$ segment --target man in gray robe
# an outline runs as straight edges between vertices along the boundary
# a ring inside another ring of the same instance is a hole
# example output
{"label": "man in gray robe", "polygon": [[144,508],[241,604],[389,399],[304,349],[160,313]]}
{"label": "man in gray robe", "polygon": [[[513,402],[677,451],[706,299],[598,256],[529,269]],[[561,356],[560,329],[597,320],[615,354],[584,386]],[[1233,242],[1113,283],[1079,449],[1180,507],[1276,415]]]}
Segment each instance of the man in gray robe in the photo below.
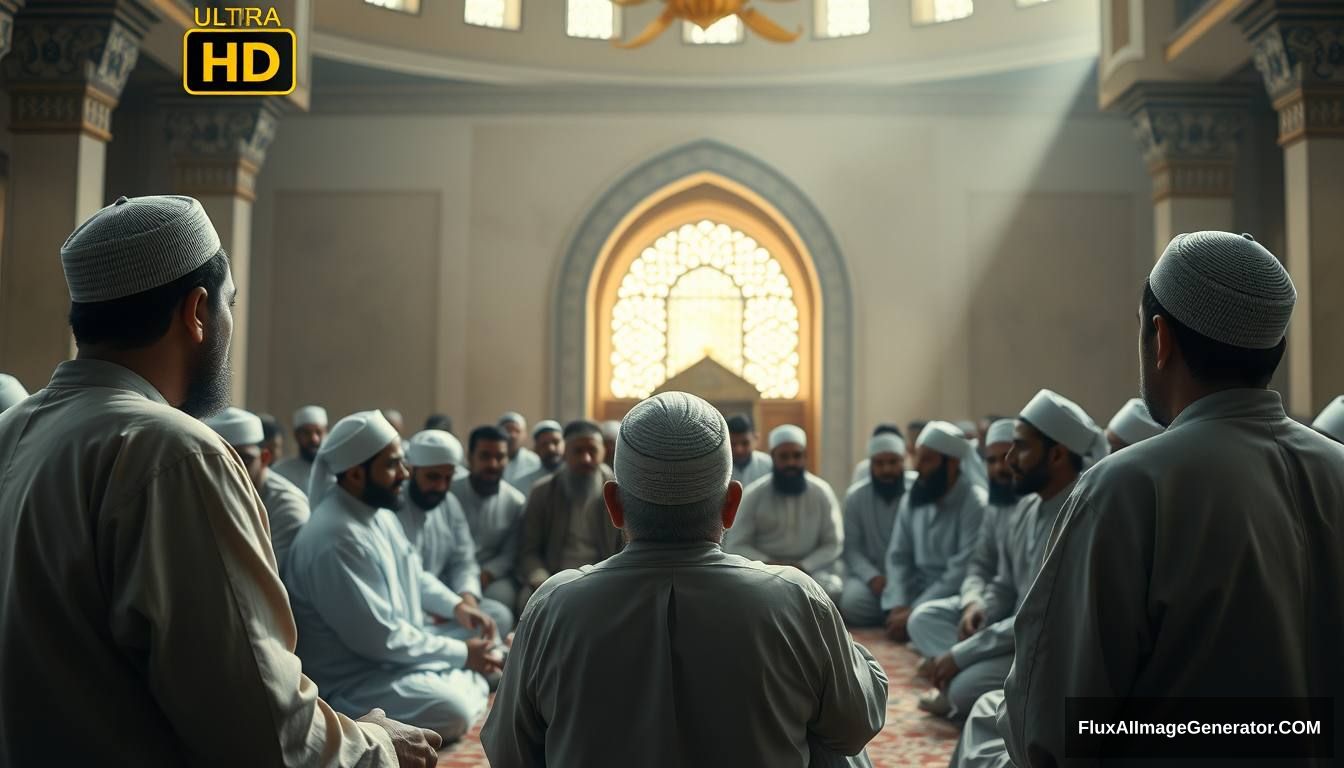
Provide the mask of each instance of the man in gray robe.
{"label": "man in gray robe", "polygon": [[310,516],[306,495],[290,482],[268,468],[271,462],[260,417],[242,409],[230,407],[215,415],[204,419],[205,423],[217,432],[237,453],[255,488],[260,495],[267,512],[272,544],[279,573],[284,573],[290,544]]}
{"label": "man in gray robe", "polygon": [[[346,416],[333,427],[318,454],[309,491],[313,515],[294,541],[285,580],[298,628],[298,654],[338,711],[358,711],[378,702],[391,716],[438,733],[446,741],[461,737],[486,708],[488,687],[484,676],[500,669],[493,621],[423,569],[394,512],[403,502],[402,487],[407,477],[399,435],[375,409]],[[452,624],[429,625],[425,613],[441,619],[456,619]]]}
{"label": "man in gray robe", "polygon": [[730,434],[733,464],[732,474],[734,480],[740,483],[744,488],[771,472],[773,466],[770,455],[757,449],[758,436],[749,414],[736,414],[727,420]]}
{"label": "man in gray robe", "polygon": [[896,515],[909,484],[904,472],[905,444],[899,436],[887,433],[872,436],[868,448],[870,477],[849,487],[844,504],[844,562],[847,572],[839,607],[850,626],[865,627],[882,625],[885,614],[880,605],[880,598],[886,587],[885,561]]}
{"label": "man in gray robe", "polygon": [[522,443],[527,427],[526,419],[519,413],[511,411],[502,415],[495,424],[509,436],[509,461],[504,470],[503,479],[507,482],[513,483],[534,473],[542,466],[539,457]]}
{"label": "man in gray robe", "polygon": [[406,501],[396,514],[409,541],[420,555],[423,569],[436,577],[470,606],[478,608],[493,619],[501,636],[511,631],[514,616],[512,606],[484,597],[475,544],[463,509],[456,496],[451,495],[456,467],[463,465],[461,444],[453,435],[441,430],[423,430],[406,442],[406,460],[410,473],[406,486]]}
{"label": "man in gray robe", "polygon": [[523,616],[494,707],[481,733],[482,744],[493,768],[519,768],[542,765],[677,767],[869,765],[863,746],[883,728],[888,678],[869,653],[852,641],[834,604],[813,580],[793,568],[767,565],[723,552],[718,546],[724,527],[733,524],[742,488],[732,480],[727,423],[707,402],[681,392],[667,392],[641,402],[623,420],[615,462],[616,482],[607,483],[604,494],[612,522],[624,530],[630,546],[602,563],[556,574],[537,592]]}
{"label": "man in gray robe", "polygon": [[475,544],[484,596],[517,611],[518,583],[515,572],[526,500],[523,494],[502,480],[502,472],[507,460],[507,436],[496,427],[486,425],[473,430],[469,436],[468,453],[469,476],[466,481],[454,482],[452,493],[461,506]]}
{"label": "man in gray robe", "polygon": [[526,497],[533,486],[540,480],[556,473],[564,466],[565,445],[562,426],[556,421],[547,419],[537,423],[532,430],[533,444],[534,450],[540,462],[540,466],[531,473],[506,482]]}
{"label": "man in gray robe", "polygon": [[895,642],[908,641],[907,622],[914,609],[928,602],[956,595],[965,575],[966,564],[973,551],[988,500],[984,470],[973,445],[954,424],[935,420],[922,429],[916,451],[918,478],[901,502],[885,559],[887,583],[880,600],[887,634]]}
{"label": "man in gray robe", "polygon": [[272,469],[307,494],[313,464],[327,431],[328,417],[326,410],[320,406],[308,405],[297,409],[293,415],[293,433],[298,454],[273,464]]}
{"label": "man in gray robe", "polygon": [[28,396],[28,393],[18,379],[8,374],[0,373],[0,413],[17,404]]}
{"label": "man in gray robe", "polygon": [[[870,465],[871,457],[864,456],[856,465],[850,481],[850,486],[864,481],[870,477]],[[901,440],[901,445],[905,445],[904,437],[898,425],[887,423],[877,424],[872,433],[872,438],[884,434],[893,435]],[[912,471],[911,482],[917,474]]]}
{"label": "man in gray robe", "polygon": [[[1165,432],[1115,454],[1085,474],[1059,516],[1043,566],[1018,615],[1016,664],[1007,681],[998,730],[1017,766],[1064,765],[1065,697],[1102,697],[1112,704],[1095,712],[1096,719],[1115,721],[1132,714],[1159,721],[1180,717],[1180,699],[1240,697],[1255,699],[1323,697],[1334,699],[1335,758],[1344,746],[1344,568],[1344,447],[1286,416],[1279,394],[1266,388],[1282,356],[1297,293],[1279,260],[1247,235],[1199,231],[1174,238],[1150,273],[1139,311],[1140,386],[1145,404]],[[1128,697],[1158,698],[1158,706],[1135,713],[1124,706]],[[1303,710],[1293,704],[1281,716],[1296,720]],[[1327,766],[1335,761],[1320,759],[1302,764]]]}
{"label": "man in gray robe", "polygon": [[1105,433],[1112,453],[1155,436],[1163,431],[1163,427],[1152,420],[1141,398],[1132,398],[1116,413],[1106,428]]}
{"label": "man in gray robe", "polygon": [[1312,427],[1321,433],[1340,443],[1344,443],[1344,395],[1336,398],[1326,406],[1312,423]]}
{"label": "man in gray robe", "polygon": [[811,575],[832,599],[838,601],[843,591],[841,556],[844,542],[843,521],[840,506],[829,484],[807,471],[807,437],[802,429],[794,425],[783,425],[771,431],[769,441],[773,467],[770,475],[760,478],[745,490],[735,524],[725,538],[724,546],[728,551],[773,565],[790,565]]}

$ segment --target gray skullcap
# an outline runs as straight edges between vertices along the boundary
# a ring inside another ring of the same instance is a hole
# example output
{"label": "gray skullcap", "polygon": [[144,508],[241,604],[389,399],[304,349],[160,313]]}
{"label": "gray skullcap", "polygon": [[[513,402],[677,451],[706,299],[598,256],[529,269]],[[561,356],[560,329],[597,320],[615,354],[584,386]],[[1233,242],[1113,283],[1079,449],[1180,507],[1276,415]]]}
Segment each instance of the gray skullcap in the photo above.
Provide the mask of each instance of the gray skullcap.
{"label": "gray skullcap", "polygon": [[17,404],[28,396],[29,394],[17,378],[7,374],[0,374],[0,413]]}
{"label": "gray skullcap", "polygon": [[1014,430],[1015,420],[1011,419],[1000,419],[993,422],[987,430],[984,442],[986,446],[992,445],[997,443],[1012,442],[1014,439]]}
{"label": "gray skullcap", "polygon": [[497,426],[501,427],[506,423],[512,422],[518,424],[520,428],[525,429],[527,424],[526,420],[520,413],[513,411],[508,411],[501,415],[497,421]]}
{"label": "gray skullcap", "polygon": [[1194,331],[1216,341],[1241,348],[1268,349],[1275,347],[1285,336],[1297,295],[1290,277],[1277,258],[1249,236],[1217,231],[1202,231],[1175,236],[1150,273],[1149,284],[1155,297],[1174,318]]}
{"label": "gray skullcap", "polygon": [[613,469],[622,492],[651,503],[673,506],[699,502],[724,493],[731,479],[732,457],[727,424],[721,413],[703,399],[683,392],[669,391],[651,397],[639,403],[627,414],[619,429]]}
{"label": "gray skullcap", "polygon": [[310,507],[315,508],[336,484],[335,475],[371,459],[393,442],[400,439],[395,429],[378,410],[353,413],[337,422],[322,443],[311,471],[308,491]]}
{"label": "gray skullcap", "polygon": [[537,422],[532,431],[532,435],[534,439],[544,433],[549,432],[563,433],[563,427],[556,421],[548,419]]}
{"label": "gray skullcap", "polygon": [[881,453],[894,453],[903,456],[906,452],[906,445],[904,440],[898,435],[891,433],[881,433],[870,438],[868,445],[868,457],[871,458]]}
{"label": "gray skullcap", "polygon": [[220,435],[226,442],[235,447],[260,445],[264,440],[264,434],[260,418],[245,410],[231,406],[202,421]]}
{"label": "gray skullcap", "polygon": [[463,462],[463,451],[460,441],[454,436],[444,430],[430,429],[415,433],[408,442],[406,451],[407,463],[416,467],[428,467],[446,465],[460,466]]}
{"label": "gray skullcap", "polygon": [[1336,398],[1324,408],[1312,424],[1313,428],[1339,441],[1344,443],[1344,395]]}
{"label": "gray skullcap", "polygon": [[296,429],[302,426],[311,425],[319,426],[325,428],[328,424],[328,416],[327,412],[323,407],[314,405],[308,405],[297,409],[293,414],[293,428]]}
{"label": "gray skullcap", "polygon": [[1106,427],[1128,445],[1133,445],[1163,432],[1164,428],[1153,420],[1141,398],[1132,398],[1118,411]]}
{"label": "gray skullcap", "polygon": [[76,228],[61,247],[61,258],[71,300],[82,303],[102,302],[137,294],[166,284],[195,270],[221,250],[219,236],[200,203],[192,197],[165,195],[131,198],[122,197],[94,214]]}
{"label": "gray skullcap", "polygon": [[1072,401],[1048,389],[1042,389],[1021,411],[1021,417],[1043,434],[1083,458],[1085,468],[1090,467],[1109,453],[1109,446],[1102,431],[1081,407]]}
{"label": "gray skullcap", "polygon": [[807,436],[803,429],[795,425],[786,424],[774,428],[768,435],[768,449],[772,451],[782,444],[794,443],[806,449],[807,443]]}

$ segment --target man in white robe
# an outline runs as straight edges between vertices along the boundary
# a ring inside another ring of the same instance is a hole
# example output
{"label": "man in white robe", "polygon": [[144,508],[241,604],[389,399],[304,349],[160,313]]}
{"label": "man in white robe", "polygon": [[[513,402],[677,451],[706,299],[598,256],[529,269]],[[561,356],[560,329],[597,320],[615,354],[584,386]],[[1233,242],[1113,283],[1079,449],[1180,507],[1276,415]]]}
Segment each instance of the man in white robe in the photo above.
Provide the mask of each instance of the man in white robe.
{"label": "man in white robe", "polygon": [[[407,477],[399,436],[379,411],[364,411],[345,417],[336,424],[319,451],[309,489],[313,515],[292,544],[286,582],[298,629],[298,655],[338,711],[358,711],[376,701],[393,717],[436,732],[446,741],[461,737],[485,709],[489,690],[484,676],[500,668],[493,621],[423,569],[419,557],[392,511],[403,504],[402,487]],[[456,622],[434,626],[426,622],[426,614]]]}
{"label": "man in white robe", "polygon": [[1314,429],[1337,442],[1344,443],[1344,395],[1334,399],[1330,404],[1326,406],[1312,423]]}
{"label": "man in white robe", "polygon": [[884,561],[887,580],[880,602],[887,636],[898,643],[908,641],[907,626],[912,610],[926,603],[956,595],[965,576],[967,561],[972,554],[988,501],[984,469],[973,445],[954,424],[933,420],[922,429],[915,454],[918,478],[900,504]]}
{"label": "man in white robe", "polygon": [[119,199],[80,225],[60,249],[78,357],[59,364],[46,388],[0,415],[0,702],[0,766],[67,764],[95,759],[136,766],[220,765],[352,766],[386,768],[431,763],[440,738],[369,713],[357,723],[328,707],[294,655],[295,627],[267,534],[266,511],[229,445],[196,418],[224,406],[229,390],[227,363],[235,288],[216,232],[198,201],[177,195]]}
{"label": "man in white robe", "polygon": [[723,552],[718,545],[725,525],[732,525],[742,490],[732,479],[727,422],[707,402],[681,392],[667,392],[638,404],[623,421],[615,463],[616,482],[607,483],[604,493],[612,522],[623,528],[630,546],[602,563],[556,574],[543,585],[524,612],[494,707],[481,733],[482,743],[493,768],[519,768],[542,765],[672,767],[869,765],[863,746],[883,727],[888,679],[869,653],[852,641],[834,604],[812,579],[792,568],[766,565]]}
{"label": "man in white robe", "polygon": [[1109,423],[1105,431],[1106,437],[1112,453],[1160,434],[1163,430],[1162,426],[1153,421],[1141,398],[1132,398],[1118,411]]}
{"label": "man in white robe", "polygon": [[511,483],[526,477],[541,468],[541,463],[537,454],[522,444],[523,437],[527,434],[527,421],[520,413],[510,411],[502,415],[497,422],[497,426],[509,436],[509,462],[504,471],[503,480]]}
{"label": "man in white robe", "polygon": [[26,398],[29,394],[17,378],[11,375],[0,373],[0,413],[17,404]]}
{"label": "man in white robe", "polygon": [[518,584],[515,574],[526,496],[502,480],[503,469],[507,462],[507,436],[495,426],[482,426],[472,431],[469,437],[468,450],[469,475],[466,481],[454,481],[451,491],[461,506],[475,544],[484,596],[517,611]]}
{"label": "man in white robe", "polygon": [[408,540],[420,555],[423,569],[436,577],[470,606],[478,608],[492,618],[500,635],[505,635],[513,628],[513,607],[484,596],[475,544],[463,509],[455,495],[451,495],[456,467],[464,465],[461,445],[453,435],[441,430],[423,430],[405,442],[406,460],[410,473],[406,486],[406,502],[396,513]]}
{"label": "man in white robe", "polygon": [[[856,465],[850,481],[851,486],[864,481],[870,477],[870,465],[871,457],[865,456]],[[884,434],[892,434],[901,440],[901,444],[905,445],[904,437],[899,427],[895,424],[883,423],[876,426],[872,433],[872,438]],[[917,474],[911,471],[911,483]]]}
{"label": "man in white robe", "polygon": [[[1181,701],[1188,698],[1333,699],[1334,756],[1344,751],[1344,540],[1344,447],[1286,416],[1279,394],[1266,388],[1283,354],[1297,292],[1279,260],[1247,235],[1201,231],[1175,237],[1150,273],[1139,311],[1140,381],[1144,402],[1166,432],[1119,452],[1085,474],[1060,514],[1044,564],[1018,615],[1016,664],[1006,683],[998,730],[1017,766],[1063,765],[1067,697],[1100,697],[1110,705],[1094,710],[1095,719],[1116,721],[1132,715],[1161,722],[1181,715]],[[1127,697],[1156,698],[1158,706],[1129,710]],[[1291,702],[1280,716],[1297,720],[1303,709]],[[1333,765],[1333,759],[1290,764]]]}
{"label": "man in white robe", "polygon": [[757,449],[758,435],[748,414],[737,414],[727,420],[730,434],[733,464],[732,474],[734,480],[738,482],[745,488],[760,478],[770,474],[773,466],[770,455]]}
{"label": "man in white robe", "polygon": [[839,606],[846,622],[852,626],[865,627],[882,625],[885,614],[881,609],[880,598],[886,587],[885,561],[896,515],[909,484],[904,471],[906,448],[902,439],[894,434],[878,434],[871,439],[868,446],[870,477],[849,487],[844,504],[844,560],[846,576]]}
{"label": "man in white robe", "polygon": [[328,417],[326,410],[320,406],[309,405],[297,409],[293,415],[293,433],[298,453],[273,465],[272,469],[306,493],[310,482],[313,464],[327,431]]}
{"label": "man in white robe", "polygon": [[534,450],[540,462],[540,466],[531,473],[506,482],[525,496],[537,482],[558,472],[564,465],[565,446],[562,426],[557,422],[549,419],[538,422],[534,427],[532,433]]}
{"label": "man in white robe", "polygon": [[311,516],[305,494],[283,477],[269,470],[270,458],[260,417],[242,409],[229,407],[218,413],[203,420],[214,430],[235,450],[255,488],[260,495],[267,512],[271,541],[279,572],[284,574],[289,548],[298,532]]}
{"label": "man in white robe", "polygon": [[985,587],[983,604],[966,609],[960,619],[968,625],[981,627],[963,639],[959,630],[962,622],[931,621],[916,647],[922,655],[933,660],[924,669],[942,696],[920,700],[925,710],[957,719],[966,717],[975,701],[984,693],[1001,687],[1013,660],[1013,621],[1041,564],[1051,526],[1083,469],[1105,456],[1108,448],[1103,431],[1073,402],[1049,390],[1042,390],[1024,407],[1014,427],[1013,444],[1007,455],[1021,499],[1006,521],[995,576]]}
{"label": "man in white robe", "polygon": [[806,432],[794,425],[784,425],[772,430],[768,439],[773,465],[771,474],[757,480],[745,490],[735,524],[726,536],[725,547],[728,551],[773,565],[790,565],[810,575],[832,599],[838,601],[843,591],[841,556],[844,542],[843,519],[840,506],[829,484],[806,470]]}

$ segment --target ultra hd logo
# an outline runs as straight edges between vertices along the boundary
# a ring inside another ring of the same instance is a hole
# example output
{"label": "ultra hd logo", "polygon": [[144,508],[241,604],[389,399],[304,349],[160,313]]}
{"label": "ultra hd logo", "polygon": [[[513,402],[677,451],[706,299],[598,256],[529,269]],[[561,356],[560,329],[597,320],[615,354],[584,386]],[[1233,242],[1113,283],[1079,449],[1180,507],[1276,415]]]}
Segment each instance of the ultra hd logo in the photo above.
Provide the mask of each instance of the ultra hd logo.
{"label": "ultra hd logo", "polygon": [[188,30],[183,38],[183,84],[186,92],[193,95],[224,96],[257,96],[290,94],[296,87],[296,39],[293,31],[283,27],[275,8],[212,7],[194,9],[195,28]]}

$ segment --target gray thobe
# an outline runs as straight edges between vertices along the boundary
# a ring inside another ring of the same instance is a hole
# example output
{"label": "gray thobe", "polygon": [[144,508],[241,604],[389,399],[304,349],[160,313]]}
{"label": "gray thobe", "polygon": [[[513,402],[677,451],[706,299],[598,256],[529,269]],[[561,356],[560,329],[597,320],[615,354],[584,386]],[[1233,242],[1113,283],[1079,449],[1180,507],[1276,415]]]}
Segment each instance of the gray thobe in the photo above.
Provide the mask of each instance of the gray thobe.
{"label": "gray thobe", "polygon": [[555,574],[536,593],[524,613],[493,708],[480,737],[493,768],[546,765],[678,767],[834,765],[841,755],[856,755],[884,725],[888,678],[878,663],[848,635],[837,608],[815,582],[795,570],[748,561],[707,542],[655,543],[636,541],[600,564]]}
{"label": "gray thobe", "polygon": [[[512,608],[495,600],[483,597],[477,554],[469,526],[457,498],[450,493],[434,508],[427,510],[421,508],[409,497],[396,515],[408,540],[420,556],[422,567],[427,573],[435,576],[457,595],[472,595],[478,600],[480,608],[496,621],[501,637],[509,632],[513,623]],[[444,616],[445,622],[456,624],[456,619]]]}
{"label": "gray thobe", "polygon": [[554,469],[548,469],[544,465],[540,466],[534,471],[508,482],[513,487],[523,495],[525,500],[531,489],[536,483],[545,478],[552,476],[565,465],[561,464]]}
{"label": "gray thobe", "polygon": [[1064,764],[1065,697],[1334,697],[1335,734],[1344,731],[1344,520],[1344,447],[1286,416],[1278,392],[1243,388],[1215,393],[1187,406],[1164,433],[1110,455],[1085,474],[1061,512],[1043,567],[1017,615],[1017,662],[1008,680],[1000,729],[1014,762],[1022,767]]}
{"label": "gray thobe", "polygon": [[885,573],[885,560],[897,512],[904,496],[887,502],[876,493],[869,478],[853,486],[847,492],[844,504],[844,541],[843,560],[846,567],[846,575],[840,606],[843,616],[852,626],[875,626],[881,624],[884,616],[880,604],[879,595],[874,594],[869,586],[870,580]]}
{"label": "gray thobe", "polygon": [[352,721],[329,708],[294,654],[295,626],[267,531],[266,511],[237,454],[212,429],[170,406],[149,382],[121,365],[79,358],[59,364],[49,385],[0,415],[0,702],[0,766],[48,765],[85,761],[85,756],[133,766],[208,766],[299,765],[396,767],[390,736],[380,726]]}
{"label": "gray thobe", "polygon": [[487,496],[478,495],[467,480],[453,483],[452,492],[461,506],[476,548],[476,557],[481,571],[488,572],[493,579],[484,591],[486,596],[512,609],[516,604],[518,585],[514,573],[522,530],[522,524],[526,501],[526,495],[505,481],[501,482],[497,493]]}
{"label": "gray thobe", "polygon": [[917,607],[925,602],[957,594],[965,574],[967,561],[972,553],[987,502],[987,490],[963,474],[939,500],[928,504],[911,506],[909,493],[903,496],[898,510],[885,559],[888,581],[880,602],[882,610],[889,611],[896,607]]}
{"label": "gray thobe", "polygon": [[753,451],[749,460],[746,465],[739,467],[735,462],[732,467],[732,479],[741,483],[744,488],[761,478],[772,473],[773,469],[773,460],[769,454],[759,451]]}
{"label": "gray thobe", "polygon": [[350,712],[382,707],[394,719],[437,731],[449,740],[461,736],[485,708],[489,689],[483,677],[466,669],[466,630],[453,623],[457,635],[435,632],[425,621],[425,612],[450,618],[461,598],[422,568],[420,559],[392,511],[371,508],[337,486],[320,503],[292,545],[286,583],[299,631],[298,652],[305,666],[338,710]]}
{"label": "gray thobe", "polygon": [[283,574],[286,566],[288,551],[297,533],[310,517],[310,511],[305,494],[282,476],[268,469],[259,492],[267,512],[272,542],[279,571]]}
{"label": "gray thobe", "polygon": [[839,600],[843,587],[839,564],[844,542],[843,519],[839,504],[830,486],[823,480],[805,471],[805,490],[799,495],[783,495],[774,488],[772,474],[757,480],[744,492],[734,526],[725,533],[724,549],[763,562],[797,561],[800,568],[814,578],[833,599]]}
{"label": "gray thobe", "polygon": [[503,472],[502,479],[506,482],[513,483],[543,468],[541,460],[535,452],[525,447],[520,447],[516,455],[510,458]]}
{"label": "gray thobe", "polygon": [[300,455],[295,455],[282,460],[270,466],[268,472],[277,473],[289,481],[306,496],[313,463],[305,459]]}

